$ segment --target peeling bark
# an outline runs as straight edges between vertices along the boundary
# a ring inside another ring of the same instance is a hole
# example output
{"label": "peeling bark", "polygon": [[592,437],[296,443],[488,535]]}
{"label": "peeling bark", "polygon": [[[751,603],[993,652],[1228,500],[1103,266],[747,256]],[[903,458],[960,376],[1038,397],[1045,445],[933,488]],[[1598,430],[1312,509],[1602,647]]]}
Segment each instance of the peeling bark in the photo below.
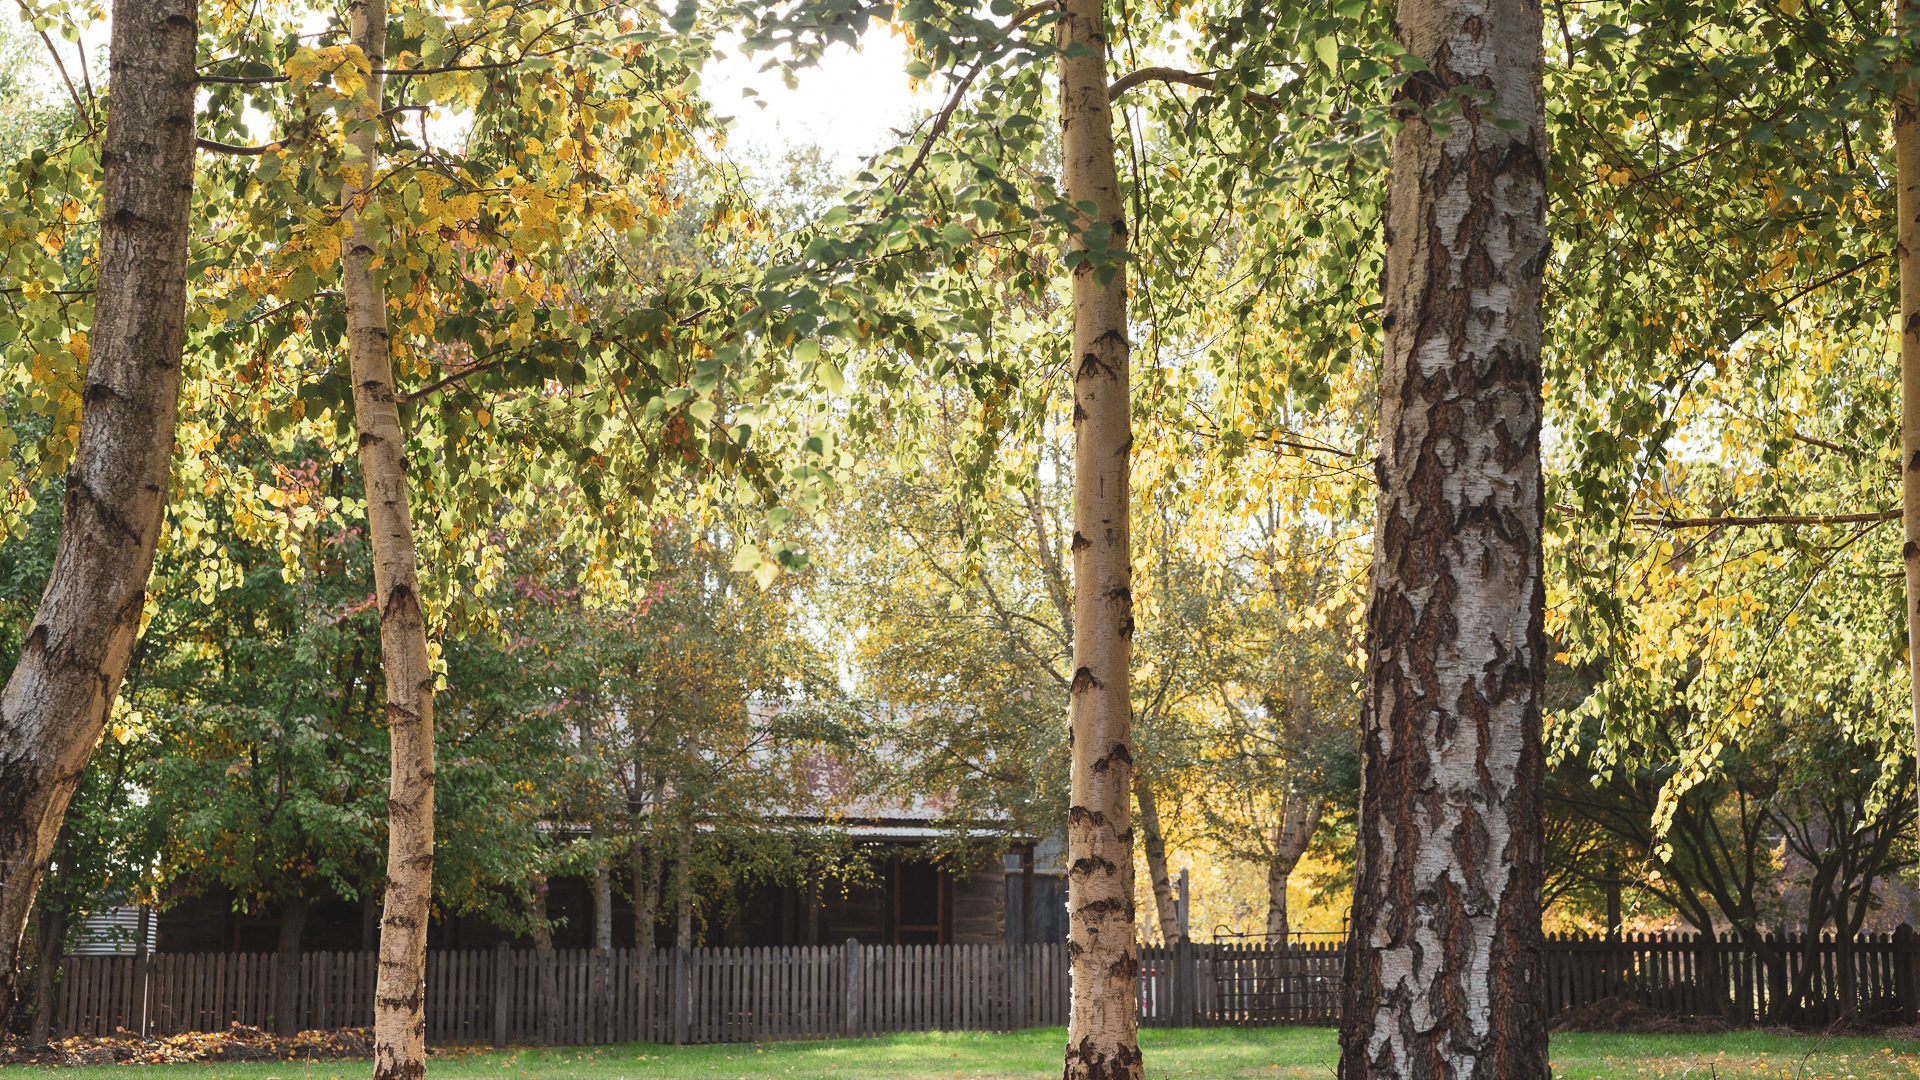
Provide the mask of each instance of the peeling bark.
{"label": "peeling bark", "polygon": [[52,571],[16,665],[0,696],[0,1030],[8,1029],[27,918],[73,792],[106,723],[137,638],[169,488],[185,323],[186,285],[193,175],[195,62],[198,19],[196,0],[114,0],[110,50],[110,111],[103,149],[97,294],[79,440],[65,477],[62,531]]}
{"label": "peeling bark", "polygon": [[[349,361],[379,611],[387,722],[391,737],[388,858],[374,1008],[374,1080],[416,1080],[425,1073],[424,958],[430,904],[434,841],[434,686],[410,515],[405,432],[400,421],[386,317],[386,296],[372,265],[375,253],[360,214],[377,161],[383,77],[366,74],[365,100],[355,106],[348,120],[349,178],[342,189],[343,218],[351,224],[342,246],[342,290],[346,301]],[[350,40],[363,51],[374,73],[382,69],[387,35],[386,0],[352,0],[349,7]]]}
{"label": "peeling bark", "polygon": [[1542,107],[1542,20],[1538,0],[1401,0],[1395,24],[1399,42],[1428,66],[1400,90],[1400,100],[1430,109],[1467,86],[1491,92],[1501,118],[1520,121],[1520,131],[1504,130],[1468,99],[1445,139],[1415,115],[1393,141],[1386,233],[1378,494],[1367,646],[1369,689],[1363,717],[1361,822],[1341,1039],[1342,1080],[1421,1077],[1525,1080],[1548,1077],[1539,913],[1543,847],[1540,715],[1545,649],[1542,569],[1541,284],[1548,248],[1545,223],[1547,146]]}
{"label": "peeling bark", "polygon": [[[1071,794],[1067,825],[1071,1007],[1063,1080],[1137,1080],[1144,1074],[1137,1036],[1137,973],[1133,868],[1130,654],[1134,625],[1130,577],[1130,363],[1124,266],[1113,261],[1098,270],[1088,262],[1076,266],[1073,277],[1074,506],[1072,539],[1074,672],[1070,685]],[[1062,0],[1057,28],[1063,173],[1068,201],[1094,208],[1080,219],[1072,247],[1086,252],[1088,237],[1106,233],[1109,253],[1126,250],[1128,235],[1117,174],[1108,91],[1106,28],[1102,0]]]}

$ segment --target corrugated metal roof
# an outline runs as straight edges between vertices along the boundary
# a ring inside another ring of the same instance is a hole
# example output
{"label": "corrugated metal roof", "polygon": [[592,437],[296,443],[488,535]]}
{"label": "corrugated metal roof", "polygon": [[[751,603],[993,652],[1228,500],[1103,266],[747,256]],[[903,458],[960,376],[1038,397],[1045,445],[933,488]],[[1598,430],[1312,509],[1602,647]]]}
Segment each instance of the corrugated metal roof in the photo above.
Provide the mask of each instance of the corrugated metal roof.
{"label": "corrugated metal roof", "polygon": [[[72,956],[133,955],[137,950],[141,908],[132,906],[106,908],[83,919],[77,931]],[[151,953],[157,946],[158,918],[151,916],[148,920],[147,946]]]}

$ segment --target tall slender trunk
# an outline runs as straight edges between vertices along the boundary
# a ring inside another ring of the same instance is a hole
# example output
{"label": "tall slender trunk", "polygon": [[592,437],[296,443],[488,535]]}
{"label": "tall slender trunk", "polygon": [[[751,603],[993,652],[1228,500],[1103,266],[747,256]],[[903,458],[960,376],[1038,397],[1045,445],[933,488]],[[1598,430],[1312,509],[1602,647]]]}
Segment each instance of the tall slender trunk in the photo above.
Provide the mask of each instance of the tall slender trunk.
{"label": "tall slender trunk", "polygon": [[1143,1073],[1137,1034],[1137,971],[1131,816],[1130,649],[1134,626],[1130,584],[1130,356],[1124,266],[1098,256],[1125,252],[1129,238],[1117,175],[1108,90],[1107,40],[1102,0],[1062,0],[1058,23],[1061,136],[1066,197],[1076,205],[1094,207],[1081,217],[1071,247],[1084,258],[1073,270],[1074,495],[1072,552],[1074,673],[1070,686],[1071,779],[1068,824],[1069,937],[1071,1008],[1063,1080],[1137,1080]]}
{"label": "tall slender trunk", "polygon": [[[1914,78],[1902,79],[1895,94],[1894,129],[1898,224],[1896,242],[1900,294],[1901,442],[1905,588],[1912,721],[1916,734],[1916,747],[1920,749],[1920,265],[1915,264],[1920,255],[1920,99]],[[1914,18],[1915,0],[1899,0],[1896,31]]]}
{"label": "tall slender trunk", "polygon": [[595,913],[595,950],[603,952],[609,952],[613,946],[613,919],[612,878],[609,860],[602,858],[595,861],[592,890]]}
{"label": "tall slender trunk", "polygon": [[103,149],[97,289],[79,437],[65,477],[61,535],[50,577],[0,701],[0,1030],[7,1030],[29,912],[73,793],[106,721],[135,645],[169,489],[185,323],[186,283],[193,173],[195,62],[198,16],[196,0],[114,0],[110,49],[110,111]]}
{"label": "tall slender trunk", "polygon": [[1399,43],[1426,65],[1399,93],[1427,110],[1468,86],[1491,92],[1500,119],[1520,121],[1511,132],[1466,96],[1445,138],[1415,114],[1393,140],[1387,217],[1377,503],[1367,647],[1369,690],[1363,713],[1361,814],[1341,1037],[1340,1078],[1479,1077],[1525,1080],[1548,1077],[1538,897],[1543,877],[1541,701],[1545,650],[1542,566],[1543,483],[1540,463],[1542,276],[1549,250],[1545,227],[1547,145],[1542,104],[1542,20],[1539,0],[1400,0],[1395,22]]}
{"label": "tall slender trunk", "polygon": [[539,970],[540,998],[537,1038],[543,1044],[551,1044],[555,1035],[559,997],[556,956],[552,940],[547,901],[548,883],[545,875],[535,875],[528,891],[523,894],[522,901],[530,917],[530,932],[534,940],[536,960]]}
{"label": "tall slender trunk", "polygon": [[634,918],[635,948],[643,950],[654,947],[659,895],[659,865],[644,840],[636,838],[630,847],[629,860],[634,882]]}
{"label": "tall slender trunk", "polygon": [[1147,862],[1157,918],[1163,943],[1174,944],[1180,937],[1175,900],[1172,889],[1163,833],[1161,828],[1155,799],[1145,770],[1136,767],[1132,780],[1136,808],[1140,819],[1143,847]]}
{"label": "tall slender trunk", "polygon": [[673,874],[673,886],[676,909],[676,924],[675,945],[679,948],[693,948],[693,905],[694,899],[690,883],[692,831],[691,821],[683,815],[676,841],[676,850]]}
{"label": "tall slender trunk", "polygon": [[[379,609],[387,723],[391,735],[388,860],[374,1014],[375,1080],[412,1080],[424,1074],[424,956],[430,903],[434,837],[433,807],[435,762],[432,676],[409,505],[405,432],[400,421],[386,319],[386,295],[371,266],[375,253],[361,215],[378,161],[382,76],[366,75],[366,102],[355,107],[348,121],[349,168],[357,174],[342,187],[343,216],[352,226],[343,243],[342,282],[347,311],[349,362]],[[383,67],[387,30],[386,0],[352,0],[349,7],[351,41],[361,49],[375,73]]]}
{"label": "tall slender trunk", "polygon": [[302,937],[310,909],[309,901],[303,895],[295,895],[282,900],[277,956],[274,1013],[276,1035],[287,1036],[295,1034],[300,1017],[297,1011]]}
{"label": "tall slender trunk", "polygon": [[1283,805],[1283,821],[1273,827],[1270,839],[1272,855],[1268,870],[1268,902],[1265,933],[1268,944],[1283,945],[1288,942],[1290,933],[1288,891],[1291,875],[1309,844],[1324,811],[1324,800],[1319,797],[1292,792]]}

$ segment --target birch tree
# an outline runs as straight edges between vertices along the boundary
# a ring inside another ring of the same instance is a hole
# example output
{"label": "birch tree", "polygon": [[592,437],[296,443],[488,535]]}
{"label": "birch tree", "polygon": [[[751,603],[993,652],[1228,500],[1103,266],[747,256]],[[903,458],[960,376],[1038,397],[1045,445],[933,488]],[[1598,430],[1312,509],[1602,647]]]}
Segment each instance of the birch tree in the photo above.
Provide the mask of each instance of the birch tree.
{"label": "birch tree", "polygon": [[111,102],[104,147],[96,310],[91,333],[78,440],[65,476],[61,539],[52,573],[11,676],[0,696],[0,1028],[7,1020],[27,916],[73,792],[108,719],[142,622],[147,586],[166,509],[186,327],[188,227],[193,185],[195,60],[199,11],[194,0],[115,0],[111,45]]}
{"label": "birch tree", "polygon": [[1412,1077],[1548,1077],[1538,898],[1541,879],[1543,755],[1539,714],[1545,661],[1541,462],[1541,284],[1548,251],[1545,226],[1547,143],[1543,110],[1541,9],[1535,0],[1403,0],[1395,23],[1398,40],[1424,67],[1398,93],[1407,124],[1392,141],[1382,322],[1387,335],[1380,389],[1377,515],[1367,637],[1368,695],[1363,714],[1361,823],[1340,1043],[1342,1080]]}
{"label": "birch tree", "polygon": [[[1920,752],[1920,96],[1911,73],[1899,83],[1894,95],[1894,119],[1896,207],[1896,245],[1899,297],[1899,341],[1901,518],[1903,522],[1902,553],[1911,711],[1916,750]],[[1916,12],[1912,0],[1901,0],[1896,9],[1896,29],[1910,29]]]}
{"label": "birch tree", "polygon": [[1137,1032],[1134,885],[1131,816],[1131,642],[1134,630],[1130,560],[1130,457],[1132,441],[1126,281],[1122,262],[1129,238],[1115,160],[1108,82],[1106,13],[1100,0],[1066,0],[1057,24],[1060,124],[1066,197],[1081,213],[1068,258],[1072,268],[1073,490],[1073,671],[1069,692],[1071,783],[1067,830],[1069,939],[1072,991],[1064,1080],[1129,1080],[1143,1075]]}

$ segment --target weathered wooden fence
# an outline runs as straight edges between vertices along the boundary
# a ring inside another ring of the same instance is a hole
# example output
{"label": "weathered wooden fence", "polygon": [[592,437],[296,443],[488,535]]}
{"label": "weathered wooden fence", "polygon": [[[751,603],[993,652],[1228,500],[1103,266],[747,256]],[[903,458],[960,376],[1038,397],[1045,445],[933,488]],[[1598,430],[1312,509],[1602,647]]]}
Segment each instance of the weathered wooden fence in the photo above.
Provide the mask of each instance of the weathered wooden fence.
{"label": "weathered wooden fence", "polygon": [[[426,977],[427,1038],[435,1044],[584,1044],[633,1041],[697,1043],[843,1037],[918,1030],[1008,1030],[1065,1024],[1069,1007],[1066,946],[863,946],[850,942],[841,946],[595,952],[563,949],[546,965],[532,951],[430,952]],[[1920,939],[1904,927],[1897,935],[1866,935],[1851,943],[1786,935],[1747,941],[1698,935],[1552,936],[1545,943],[1548,1014],[1618,995],[1673,1014],[1728,1014],[1734,1021],[1817,1023],[1838,1018],[1849,995],[1865,1018],[1912,1023],[1920,1013]],[[1330,943],[1284,946],[1188,944],[1140,949],[1139,1019],[1151,1027],[1330,1025],[1339,1022],[1343,947]],[[57,1025],[70,1034],[103,1035],[122,1029],[158,1035],[273,1024],[276,958],[273,954],[160,954],[149,957],[89,957],[64,960]],[[303,954],[294,1014],[300,1029],[369,1025],[376,967],[373,953]]]}
{"label": "weathered wooden fence", "polygon": [[[1005,1030],[1065,1024],[1068,1003],[1065,946],[861,946],[851,942],[843,946],[622,951],[560,950],[547,965],[532,951],[429,952],[426,976],[427,1039],[438,1044],[581,1044],[631,1041],[722,1042],[857,1036],[913,1030]],[[57,1024],[71,1034],[104,1035],[123,1029],[157,1035],[221,1029],[234,1023],[271,1028],[275,1014],[275,954],[159,954],[144,959],[131,956],[69,958],[63,962]],[[293,1014],[300,1029],[370,1025],[376,962],[374,953],[304,953]]]}
{"label": "weathered wooden fence", "polygon": [[1841,1017],[1850,998],[1857,1014],[1872,1020],[1912,1024],[1920,1014],[1920,939],[1904,924],[1895,934],[1863,934],[1852,941],[1836,940],[1835,935],[1770,934],[1747,940],[1731,934],[1626,935],[1618,939],[1585,935],[1553,935],[1546,943],[1549,1014],[1608,997],[1624,997],[1664,1012],[1688,1015],[1723,1015],[1738,1023],[1828,1023]]}

